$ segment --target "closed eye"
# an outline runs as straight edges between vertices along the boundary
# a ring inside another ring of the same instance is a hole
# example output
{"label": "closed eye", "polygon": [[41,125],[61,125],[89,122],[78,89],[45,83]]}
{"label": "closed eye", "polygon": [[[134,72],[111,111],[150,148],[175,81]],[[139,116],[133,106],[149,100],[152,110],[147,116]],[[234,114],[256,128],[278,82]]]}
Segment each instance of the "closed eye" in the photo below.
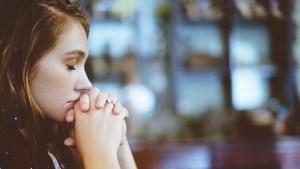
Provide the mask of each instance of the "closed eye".
{"label": "closed eye", "polygon": [[68,65],[67,64],[67,69],[70,70],[76,70],[76,66]]}

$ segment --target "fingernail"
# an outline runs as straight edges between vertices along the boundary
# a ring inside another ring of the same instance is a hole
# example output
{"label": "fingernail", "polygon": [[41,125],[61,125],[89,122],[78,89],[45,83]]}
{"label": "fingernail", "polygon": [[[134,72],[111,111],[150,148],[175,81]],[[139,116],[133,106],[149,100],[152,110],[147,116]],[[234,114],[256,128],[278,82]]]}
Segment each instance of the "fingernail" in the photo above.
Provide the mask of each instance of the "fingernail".
{"label": "fingernail", "polygon": [[98,109],[102,109],[104,107],[102,106],[98,103],[97,105],[96,103],[96,108]]}
{"label": "fingernail", "polygon": [[72,122],[73,120],[73,118],[69,116],[67,116],[66,121],[68,122]]}
{"label": "fingernail", "polygon": [[119,108],[115,108],[115,112],[118,114],[122,113],[121,112],[121,109],[118,107]]}
{"label": "fingernail", "polygon": [[83,110],[87,110],[88,109],[88,105],[86,103],[82,103],[84,104],[81,104],[81,109]]}
{"label": "fingernail", "polygon": [[102,102],[104,103],[99,103],[99,105],[100,107],[104,107],[106,103],[107,102]]}

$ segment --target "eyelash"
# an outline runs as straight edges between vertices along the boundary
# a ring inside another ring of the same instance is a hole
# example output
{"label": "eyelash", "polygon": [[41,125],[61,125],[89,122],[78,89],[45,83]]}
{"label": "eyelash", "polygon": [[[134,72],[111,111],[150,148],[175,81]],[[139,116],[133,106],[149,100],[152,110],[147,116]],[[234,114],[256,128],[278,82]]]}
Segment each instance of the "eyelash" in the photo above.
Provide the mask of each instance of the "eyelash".
{"label": "eyelash", "polygon": [[76,70],[76,66],[67,65],[68,70]]}

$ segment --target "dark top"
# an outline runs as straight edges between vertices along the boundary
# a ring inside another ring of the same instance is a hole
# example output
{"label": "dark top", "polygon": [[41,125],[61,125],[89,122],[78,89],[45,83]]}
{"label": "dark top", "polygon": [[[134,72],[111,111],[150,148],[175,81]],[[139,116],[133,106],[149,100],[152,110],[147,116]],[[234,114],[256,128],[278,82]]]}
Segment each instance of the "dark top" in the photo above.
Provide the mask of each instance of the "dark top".
{"label": "dark top", "polygon": [[[18,133],[14,136],[9,136],[2,134],[0,134],[0,169],[33,169],[33,162],[32,158],[30,154],[29,147],[28,143],[22,135]],[[47,169],[49,168],[54,169],[53,162],[49,155],[46,153],[45,158],[41,158],[44,159],[39,163],[41,164],[39,168],[43,169]]]}

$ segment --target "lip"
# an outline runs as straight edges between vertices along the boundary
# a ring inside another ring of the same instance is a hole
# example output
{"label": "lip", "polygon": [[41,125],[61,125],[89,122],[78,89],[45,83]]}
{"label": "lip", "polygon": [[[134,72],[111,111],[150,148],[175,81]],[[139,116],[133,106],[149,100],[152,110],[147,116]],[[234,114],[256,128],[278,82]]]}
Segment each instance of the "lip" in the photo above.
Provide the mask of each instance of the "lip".
{"label": "lip", "polygon": [[72,100],[67,102],[67,103],[71,103],[79,101],[77,100],[79,99],[75,100]]}
{"label": "lip", "polygon": [[67,102],[67,103],[76,102],[79,100],[80,96],[78,96],[78,97],[74,99]]}
{"label": "lip", "polygon": [[65,108],[68,110],[72,108],[73,108],[76,103],[75,101],[69,101],[71,102],[67,102],[65,105]]}
{"label": "lip", "polygon": [[71,100],[66,103],[64,107],[67,111],[73,108],[76,103],[79,99],[73,99],[75,100]]}

